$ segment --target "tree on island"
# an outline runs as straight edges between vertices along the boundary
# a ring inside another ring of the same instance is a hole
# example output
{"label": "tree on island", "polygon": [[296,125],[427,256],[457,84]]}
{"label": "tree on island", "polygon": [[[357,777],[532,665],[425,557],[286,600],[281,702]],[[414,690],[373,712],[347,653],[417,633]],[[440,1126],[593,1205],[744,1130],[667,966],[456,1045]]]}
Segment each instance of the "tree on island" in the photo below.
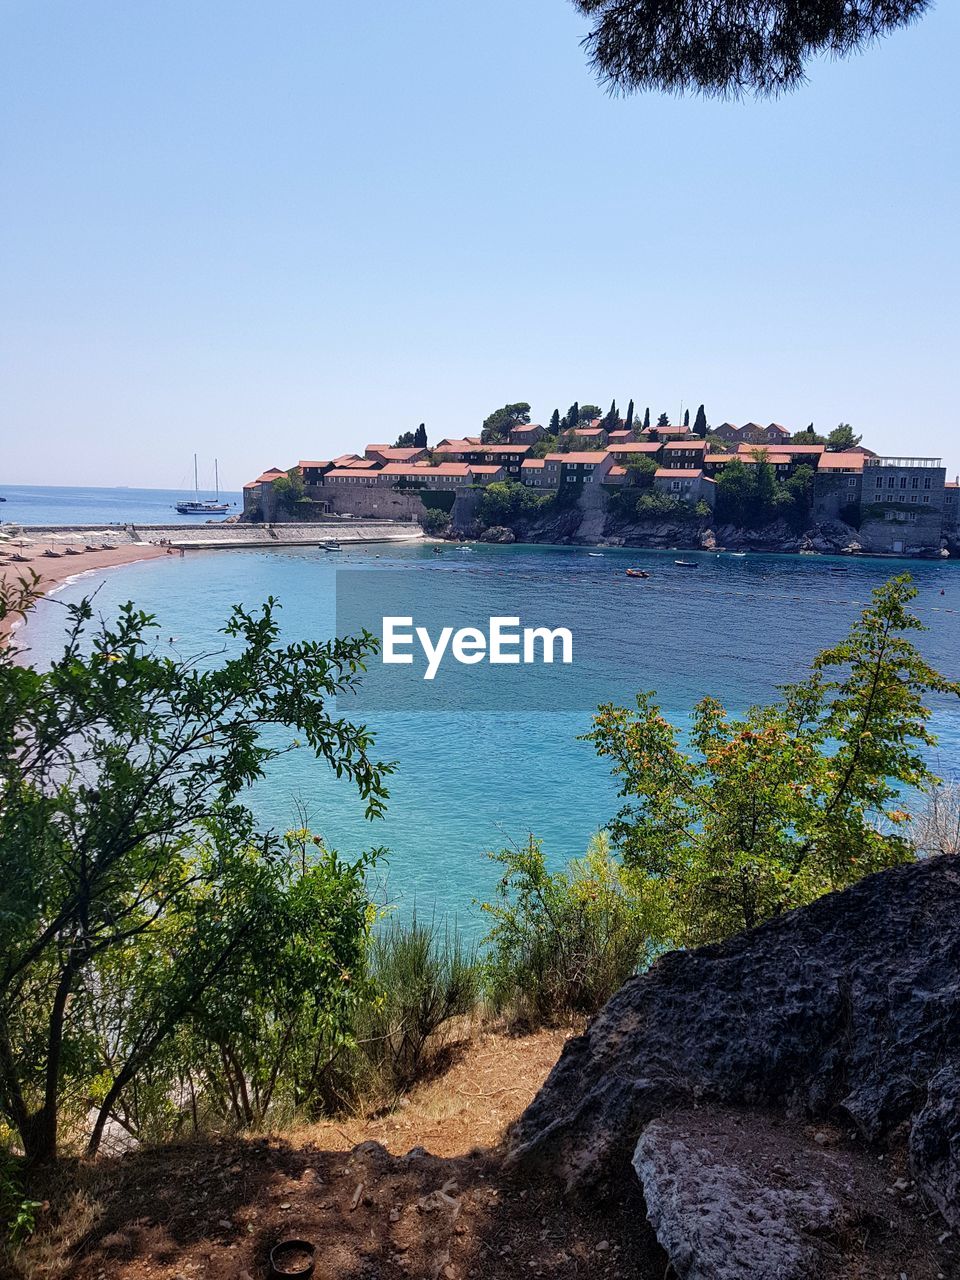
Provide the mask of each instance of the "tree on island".
{"label": "tree on island", "polygon": [[550,419],[548,428],[549,434],[555,437],[559,436],[561,428],[559,409],[555,409],[552,414]]}
{"label": "tree on island", "polygon": [[427,431],[424,423],[421,423],[414,434],[414,439],[413,443],[416,448],[427,448]]}
{"label": "tree on island", "polygon": [[750,90],[757,96],[774,96],[805,83],[807,62],[821,55],[844,56],[869,46],[881,36],[910,24],[925,13],[931,0],[811,0],[803,5],[787,0],[730,0],[722,6],[704,6],[697,0],[663,0],[654,6],[643,0],[573,0],[577,7],[594,23],[584,42],[600,81],[617,94],[653,89],[672,93],[688,91],[706,96],[739,96]]}
{"label": "tree on island", "polygon": [[590,423],[602,416],[602,411],[599,405],[592,404],[584,404],[579,407],[579,419],[580,423]]}
{"label": "tree on island", "polygon": [[656,425],[659,431],[670,427],[670,420],[668,414],[663,412],[659,416]]}
{"label": "tree on island", "polygon": [[624,429],[630,432],[633,432],[634,418],[634,402],[632,398],[629,402],[626,416],[624,424]]}
{"label": "tree on island", "polygon": [[706,438],[707,434],[707,422],[704,405],[700,404],[695,417],[693,428],[693,433],[701,438]]}
{"label": "tree on island", "polygon": [[855,434],[849,423],[842,423],[829,433],[826,443],[828,451],[843,451],[852,449],[859,445],[862,439],[862,435]]}
{"label": "tree on island", "polygon": [[397,438],[393,447],[398,448],[410,448],[415,446],[415,432],[407,431],[400,434]]}
{"label": "tree on island", "polygon": [[565,432],[575,431],[580,421],[580,408],[578,402],[574,402],[569,409],[566,416],[563,421],[562,426]]}
{"label": "tree on island", "polygon": [[488,416],[483,422],[481,434],[481,443],[501,443],[507,441],[511,430],[517,426],[530,424],[530,403],[518,402],[513,404],[508,404]]}
{"label": "tree on island", "polygon": [[683,423],[684,427],[689,428],[690,422],[690,416],[688,408],[684,413]]}
{"label": "tree on island", "polygon": [[826,444],[826,438],[815,432],[813,423],[811,422],[806,429],[795,433],[791,436],[791,442],[799,444]]}
{"label": "tree on island", "polygon": [[651,425],[651,419],[650,408],[646,406],[644,414],[642,428],[642,432],[649,432]]}
{"label": "tree on island", "polygon": [[613,431],[618,429],[620,425],[620,416],[615,399],[611,404],[610,409],[601,422],[602,428],[608,432]]}

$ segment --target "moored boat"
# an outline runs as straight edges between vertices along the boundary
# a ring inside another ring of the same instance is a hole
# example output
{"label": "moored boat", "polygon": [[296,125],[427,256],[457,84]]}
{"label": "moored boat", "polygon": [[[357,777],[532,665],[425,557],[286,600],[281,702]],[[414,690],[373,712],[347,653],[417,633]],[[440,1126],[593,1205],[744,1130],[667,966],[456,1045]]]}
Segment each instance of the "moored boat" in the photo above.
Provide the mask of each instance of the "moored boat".
{"label": "moored boat", "polygon": [[699,567],[698,563],[680,559],[676,559],[673,563],[677,566],[695,569]]}
{"label": "moored boat", "polygon": [[194,455],[195,489],[196,498],[192,500],[185,500],[174,505],[178,513],[186,515],[205,515],[226,513],[229,509],[229,503],[219,501],[218,463],[215,459],[215,490],[216,496],[214,500],[201,500],[199,496],[199,490],[197,464],[197,455]]}
{"label": "moored boat", "polygon": [[646,579],[650,577],[649,572],[645,570],[636,568],[628,568],[625,572],[628,577]]}

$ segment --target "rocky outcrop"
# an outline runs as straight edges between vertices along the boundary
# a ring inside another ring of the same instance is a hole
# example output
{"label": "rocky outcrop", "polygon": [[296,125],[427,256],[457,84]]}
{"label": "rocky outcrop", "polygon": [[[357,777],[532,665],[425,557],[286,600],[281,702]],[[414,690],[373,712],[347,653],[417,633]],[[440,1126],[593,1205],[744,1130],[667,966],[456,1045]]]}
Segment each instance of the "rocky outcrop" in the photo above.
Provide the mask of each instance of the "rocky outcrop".
{"label": "rocky outcrop", "polygon": [[600,1186],[625,1174],[646,1126],[663,1115],[690,1106],[747,1106],[768,1114],[844,1120],[869,1143],[908,1149],[913,1177],[952,1225],[960,1226],[960,1120],[960,860],[946,856],[887,871],[723,943],[661,958],[648,973],[631,980],[614,996],[584,1035],[570,1041],[540,1093],[514,1127],[510,1160],[549,1167],[570,1186]]}
{"label": "rocky outcrop", "polygon": [[512,530],[504,526],[492,526],[483,531],[480,540],[486,543],[501,544],[509,544],[517,540]]}

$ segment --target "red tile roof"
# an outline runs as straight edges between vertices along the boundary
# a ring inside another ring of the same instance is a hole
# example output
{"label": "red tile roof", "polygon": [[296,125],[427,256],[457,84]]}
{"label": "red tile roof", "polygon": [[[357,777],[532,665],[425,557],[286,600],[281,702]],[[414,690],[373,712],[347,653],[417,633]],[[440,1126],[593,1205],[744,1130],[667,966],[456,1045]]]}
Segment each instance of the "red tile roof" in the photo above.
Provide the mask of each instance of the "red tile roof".
{"label": "red tile roof", "polygon": [[655,474],[655,478],[679,478],[686,477],[691,478],[698,477],[702,477],[702,468],[675,468],[659,467]]}
{"label": "red tile roof", "polygon": [[490,464],[491,465],[471,463],[469,466],[469,470],[476,474],[494,474],[503,471],[502,465]]}
{"label": "red tile roof", "polygon": [[384,466],[379,474],[388,475],[417,475],[421,476],[434,475],[449,476],[458,475],[467,476],[472,469],[465,463],[450,462],[419,468],[405,463],[390,463]]}
{"label": "red tile roof", "polygon": [[579,452],[574,451],[566,453],[557,453],[545,455],[548,460],[579,464],[596,463],[602,462],[610,456],[606,451],[594,452],[581,451]]}
{"label": "red tile roof", "polygon": [[327,472],[324,477],[325,481],[337,478],[355,478],[359,477],[368,478],[372,478],[380,474],[380,470],[370,470],[352,467],[346,467],[342,468],[334,468]]}
{"label": "red tile roof", "polygon": [[331,461],[308,461],[302,460],[298,462],[298,467],[302,470],[305,468],[323,468],[331,466]]}
{"label": "red tile roof", "polygon": [[864,466],[864,455],[856,452],[825,452],[819,456],[818,470],[853,471],[862,471]]}
{"label": "red tile roof", "polygon": [[644,442],[627,441],[622,443],[615,443],[608,445],[606,452],[617,455],[626,453],[641,454],[650,454],[658,452],[665,447],[663,442],[644,441]]}

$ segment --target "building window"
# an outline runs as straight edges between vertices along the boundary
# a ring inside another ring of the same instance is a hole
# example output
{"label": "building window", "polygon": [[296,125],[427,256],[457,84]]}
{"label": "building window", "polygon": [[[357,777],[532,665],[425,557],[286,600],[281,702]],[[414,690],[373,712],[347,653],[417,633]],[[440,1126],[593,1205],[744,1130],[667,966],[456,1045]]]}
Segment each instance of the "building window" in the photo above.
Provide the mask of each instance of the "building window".
{"label": "building window", "polygon": [[848,480],[848,487],[854,487],[856,484],[856,476],[850,476]]}
{"label": "building window", "polygon": [[895,476],[890,476],[888,480],[888,488],[893,489],[895,486]]}
{"label": "building window", "polygon": [[900,476],[900,488],[904,490],[907,486],[907,476]]}
{"label": "building window", "polygon": [[911,479],[911,487],[916,490],[919,486],[919,477],[913,476]]}
{"label": "building window", "polygon": [[924,477],[924,489],[930,489],[932,485],[931,477]]}
{"label": "building window", "polygon": [[924,494],[922,499],[923,503],[928,504],[930,500],[928,495]]}

